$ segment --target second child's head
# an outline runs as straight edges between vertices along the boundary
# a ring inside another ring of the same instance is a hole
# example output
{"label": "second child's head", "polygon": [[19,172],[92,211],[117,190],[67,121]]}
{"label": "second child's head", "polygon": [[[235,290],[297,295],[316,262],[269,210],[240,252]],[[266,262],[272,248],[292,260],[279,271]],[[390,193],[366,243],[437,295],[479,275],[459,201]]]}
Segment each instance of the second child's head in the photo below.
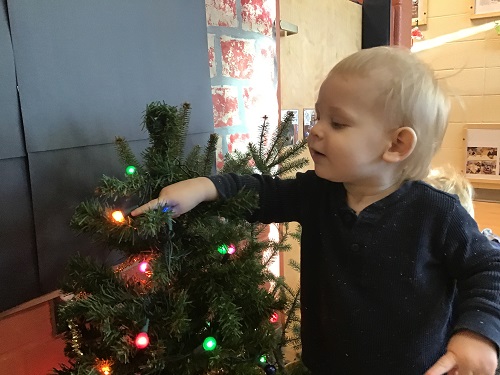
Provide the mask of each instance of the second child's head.
{"label": "second child's head", "polygon": [[465,176],[450,165],[442,166],[431,169],[428,176],[423,180],[434,187],[451,194],[458,196],[460,203],[468,212],[474,218],[474,207],[473,205],[474,189],[471,183]]}
{"label": "second child's head", "polygon": [[449,107],[448,99],[436,81],[431,70],[414,55],[405,49],[390,47],[377,47],[362,50],[349,56],[334,66],[321,86],[316,104],[317,124],[312,128],[308,141],[316,172],[321,177],[332,181],[348,183],[365,180],[369,181],[385,175],[397,181],[422,179],[427,176],[431,159],[440,146],[447,126]]}

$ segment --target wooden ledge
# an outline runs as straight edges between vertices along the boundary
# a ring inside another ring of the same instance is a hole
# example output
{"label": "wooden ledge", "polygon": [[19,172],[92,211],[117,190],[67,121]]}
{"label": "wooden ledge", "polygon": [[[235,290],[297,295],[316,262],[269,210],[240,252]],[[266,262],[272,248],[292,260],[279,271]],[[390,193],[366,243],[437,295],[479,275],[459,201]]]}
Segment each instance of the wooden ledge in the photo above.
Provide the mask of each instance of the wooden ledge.
{"label": "wooden ledge", "polygon": [[23,311],[52,300],[58,298],[62,296],[62,292],[60,290],[56,290],[51,292],[31,300],[24,303],[2,312],[0,312],[0,320],[5,318],[9,316]]}

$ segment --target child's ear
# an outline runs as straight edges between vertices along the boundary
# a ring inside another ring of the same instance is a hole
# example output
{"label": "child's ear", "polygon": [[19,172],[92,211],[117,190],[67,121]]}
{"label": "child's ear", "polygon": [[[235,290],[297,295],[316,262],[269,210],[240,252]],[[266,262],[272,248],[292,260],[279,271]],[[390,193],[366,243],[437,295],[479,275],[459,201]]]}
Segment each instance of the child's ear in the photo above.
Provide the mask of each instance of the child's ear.
{"label": "child's ear", "polygon": [[415,132],[412,128],[408,127],[402,127],[397,129],[393,132],[390,146],[384,153],[382,157],[387,162],[393,163],[396,162],[400,162],[407,158],[413,151],[415,147],[417,140],[417,136]]}

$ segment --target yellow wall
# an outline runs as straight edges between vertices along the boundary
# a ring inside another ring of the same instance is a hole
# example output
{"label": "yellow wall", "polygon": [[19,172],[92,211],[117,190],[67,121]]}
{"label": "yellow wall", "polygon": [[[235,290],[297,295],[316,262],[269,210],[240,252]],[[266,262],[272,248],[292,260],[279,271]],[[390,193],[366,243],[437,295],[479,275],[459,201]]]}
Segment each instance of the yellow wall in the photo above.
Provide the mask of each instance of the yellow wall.
{"label": "yellow wall", "polygon": [[[280,69],[281,109],[299,109],[299,118],[300,134],[302,134],[303,114],[303,108],[314,108],[319,87],[327,73],[338,61],[361,48],[361,5],[345,0],[280,0],[280,19],[298,25],[298,34],[280,37]],[[298,286],[298,279],[299,275],[287,265],[290,258],[299,261],[299,248],[297,243],[292,239],[293,247],[291,252],[285,253],[282,260],[284,264],[284,275],[288,284],[294,287]],[[294,356],[290,351],[286,356],[290,358]],[[304,169],[312,169],[312,163]]]}
{"label": "yellow wall", "polygon": [[[416,53],[435,69],[439,77],[447,77],[446,81],[453,96],[449,127],[444,140],[442,148],[435,157],[433,164],[440,165],[449,163],[463,171],[465,162],[465,124],[470,123],[500,123],[500,37],[493,28],[470,36],[450,41],[443,45]],[[427,43],[435,38],[453,34],[461,30],[465,30],[494,21],[499,18],[484,18],[471,20],[471,0],[428,0],[427,25],[419,26],[424,36],[423,42],[416,42],[415,47]]]}
{"label": "yellow wall", "polygon": [[[451,164],[456,168],[464,172],[465,156],[465,128],[467,123],[500,123],[500,37],[493,28],[473,35],[450,41],[440,46],[422,51],[416,53],[434,69],[439,77],[447,77],[446,81],[452,95],[452,107],[449,126],[441,149],[433,160],[433,165]],[[471,19],[471,0],[428,0],[427,25],[420,27],[425,39],[415,44],[416,49],[437,38],[453,35],[462,30],[473,30],[477,27],[498,20],[500,16],[489,18]],[[475,210],[475,218],[481,230],[487,227],[493,229],[494,233],[500,233],[500,204],[487,202],[474,202]],[[473,183],[476,188],[498,188],[500,186],[482,183]]]}

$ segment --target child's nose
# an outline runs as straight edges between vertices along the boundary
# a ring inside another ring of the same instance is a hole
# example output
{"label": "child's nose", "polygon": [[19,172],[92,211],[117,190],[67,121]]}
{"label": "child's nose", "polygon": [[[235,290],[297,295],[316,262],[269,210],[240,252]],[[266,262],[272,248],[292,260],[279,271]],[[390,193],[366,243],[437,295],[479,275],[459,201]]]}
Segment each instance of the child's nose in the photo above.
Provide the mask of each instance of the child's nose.
{"label": "child's nose", "polygon": [[311,128],[310,132],[309,137],[316,137],[321,138],[322,136],[322,130],[321,126],[320,121],[317,121],[315,125]]}

